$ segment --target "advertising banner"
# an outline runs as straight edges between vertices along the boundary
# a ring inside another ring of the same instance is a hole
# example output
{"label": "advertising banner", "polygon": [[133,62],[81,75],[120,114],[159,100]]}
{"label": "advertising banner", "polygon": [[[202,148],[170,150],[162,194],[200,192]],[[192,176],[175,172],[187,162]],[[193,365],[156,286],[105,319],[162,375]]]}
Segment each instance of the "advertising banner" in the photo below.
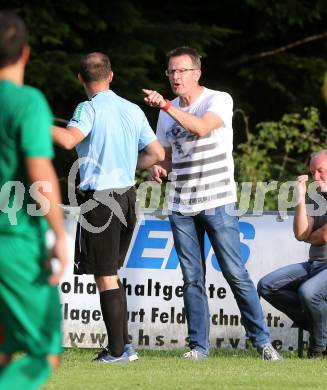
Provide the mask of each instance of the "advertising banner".
{"label": "advertising banner", "polygon": [[[127,293],[129,320],[129,332],[134,344],[137,348],[162,349],[180,348],[187,345],[187,334],[186,319],[183,304],[182,275],[175,249],[169,222],[167,217],[146,214],[139,221],[135,229],[132,241],[123,266],[119,273]],[[66,227],[69,238],[69,255],[71,263],[60,285],[63,321],[64,346],[92,347],[97,348],[99,344],[106,345],[106,333],[100,310],[99,298],[93,276],[74,276],[72,272],[74,259],[74,243],[78,210],[66,210]],[[262,276],[275,269],[288,264],[307,260],[309,245],[295,240],[292,230],[293,217],[289,216],[283,220],[276,214],[265,214],[261,216],[245,216],[240,219],[240,231],[242,259],[255,285]],[[231,290],[223,277],[208,238],[206,238],[206,256],[207,278],[206,282],[211,324],[210,339],[212,347],[232,349],[241,349],[246,347],[246,334],[241,322],[240,314]],[[283,350],[290,351],[297,349],[297,328],[292,327],[293,322],[262,299],[265,318],[275,345]]]}

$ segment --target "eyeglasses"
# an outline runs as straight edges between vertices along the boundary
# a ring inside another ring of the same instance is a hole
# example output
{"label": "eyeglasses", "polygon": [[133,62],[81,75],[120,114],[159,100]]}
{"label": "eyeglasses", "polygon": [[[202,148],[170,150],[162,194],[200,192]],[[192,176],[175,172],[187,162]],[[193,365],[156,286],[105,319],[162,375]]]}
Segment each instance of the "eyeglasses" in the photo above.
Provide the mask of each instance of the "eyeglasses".
{"label": "eyeglasses", "polygon": [[199,70],[195,68],[183,68],[181,69],[171,69],[165,70],[165,74],[167,77],[171,76],[175,73],[179,75],[183,75],[185,72],[190,71]]}

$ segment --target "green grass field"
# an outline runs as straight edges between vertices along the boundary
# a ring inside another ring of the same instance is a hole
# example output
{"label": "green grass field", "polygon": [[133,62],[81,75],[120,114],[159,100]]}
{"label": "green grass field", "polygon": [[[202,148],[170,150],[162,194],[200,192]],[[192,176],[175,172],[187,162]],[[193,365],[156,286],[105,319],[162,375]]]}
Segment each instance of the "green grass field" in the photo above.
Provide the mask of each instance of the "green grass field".
{"label": "green grass field", "polygon": [[61,366],[53,375],[44,389],[49,390],[67,389],[72,390],[78,389],[89,390],[149,389],[153,390],[164,389],[199,389],[203,390],[212,389],[271,389],[275,390],[310,389],[314,390],[327,389],[327,359],[300,359],[296,356],[288,353],[283,355],[284,360],[280,362],[262,361],[254,351],[214,351],[209,359],[202,361],[184,361],[180,358],[182,351],[139,351],[139,360],[126,365],[104,364],[91,363],[95,351],[86,349],[69,349],[64,354]]}

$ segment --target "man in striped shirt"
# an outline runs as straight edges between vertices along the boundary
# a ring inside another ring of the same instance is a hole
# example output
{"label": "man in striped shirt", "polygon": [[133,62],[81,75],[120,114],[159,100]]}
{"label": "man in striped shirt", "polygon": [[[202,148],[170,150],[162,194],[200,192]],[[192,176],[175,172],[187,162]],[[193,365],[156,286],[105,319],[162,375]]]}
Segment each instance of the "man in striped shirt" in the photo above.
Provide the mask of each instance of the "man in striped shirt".
{"label": "man in striped shirt", "polygon": [[229,213],[237,199],[234,178],[232,114],[233,104],[231,96],[227,93],[208,89],[199,84],[201,73],[201,58],[194,49],[187,47],[180,47],[168,53],[168,68],[166,72],[173,92],[177,97],[172,101],[165,100],[157,91],[144,89],[146,103],[150,106],[161,108],[157,126],[157,137],[166,150],[165,162],[152,168],[151,175],[154,180],[161,182],[161,177],[165,177],[169,171],[173,172],[174,183],[171,187],[168,202],[169,216],[176,249],[183,274],[184,286],[184,301],[187,318],[190,351],[184,354],[185,359],[198,360],[209,356],[209,312],[205,281],[204,234],[207,233],[224,276],[229,284],[238,304],[248,336],[264,360],[281,360],[280,356],[271,344],[269,332],[265,323],[257,292],[242,262],[240,249],[239,226],[237,217]]}

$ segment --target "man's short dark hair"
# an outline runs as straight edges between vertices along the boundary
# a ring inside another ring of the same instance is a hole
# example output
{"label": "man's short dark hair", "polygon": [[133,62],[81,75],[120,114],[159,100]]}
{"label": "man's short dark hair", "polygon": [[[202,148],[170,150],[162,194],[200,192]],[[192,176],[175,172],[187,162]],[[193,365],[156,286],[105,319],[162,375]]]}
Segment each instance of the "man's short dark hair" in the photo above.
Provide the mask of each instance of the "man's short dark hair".
{"label": "man's short dark hair", "polygon": [[81,60],[79,73],[85,83],[95,82],[104,80],[108,77],[111,70],[111,65],[110,60],[108,56],[102,53],[98,52],[94,52],[86,55]]}
{"label": "man's short dark hair", "polygon": [[184,46],[173,49],[166,54],[167,60],[168,63],[170,59],[170,58],[184,55],[188,55],[191,59],[193,64],[197,69],[201,69],[201,57],[196,50],[190,47]]}
{"label": "man's short dark hair", "polygon": [[16,63],[20,57],[22,53],[23,49],[28,43],[28,35],[25,24],[21,18],[12,11],[0,11],[0,68]]}

